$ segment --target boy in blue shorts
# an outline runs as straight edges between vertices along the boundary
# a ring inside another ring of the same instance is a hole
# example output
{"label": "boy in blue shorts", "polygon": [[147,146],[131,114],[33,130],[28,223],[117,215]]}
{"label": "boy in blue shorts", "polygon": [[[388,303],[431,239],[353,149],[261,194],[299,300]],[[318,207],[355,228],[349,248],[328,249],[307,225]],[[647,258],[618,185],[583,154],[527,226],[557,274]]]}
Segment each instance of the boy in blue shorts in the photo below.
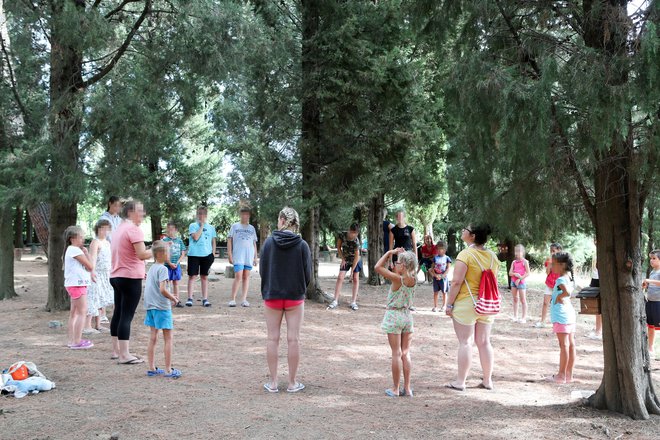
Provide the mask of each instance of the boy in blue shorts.
{"label": "boy in blue shorts", "polygon": [[251,306],[247,300],[250,272],[257,263],[257,237],[255,228],[249,223],[251,212],[248,207],[243,207],[239,210],[240,222],[232,225],[228,235],[227,246],[229,262],[234,268],[235,277],[232,285],[231,300],[228,307],[236,307],[236,298],[239,287],[242,282],[242,298],[241,307],[247,307]]}
{"label": "boy in blue shorts", "polygon": [[[158,240],[152,244],[152,251],[155,261],[148,272],[145,285],[144,300],[144,305],[146,312],[144,324],[150,327],[151,332],[148,347],[148,361],[149,365],[148,376],[161,376],[173,378],[181,377],[181,371],[171,367],[173,320],[171,306],[177,303],[177,299],[167,290],[167,282],[169,277],[168,270],[164,265],[168,257],[168,245],[162,241]],[[155,366],[155,351],[159,330],[162,330],[164,343],[165,369],[160,369]]]}
{"label": "boy in blue shorts", "polygon": [[[447,294],[449,291],[449,282],[447,277],[452,261],[450,257],[446,255],[446,246],[443,241],[439,241],[436,246],[437,253],[433,258],[433,264],[430,270],[433,280],[433,284],[434,306],[432,310],[434,312],[444,312],[446,308]],[[442,307],[438,309],[438,302],[440,293],[442,293]]]}
{"label": "boy in blue shorts", "polygon": [[175,223],[171,221],[167,223],[167,235],[163,240],[169,247],[169,257],[166,263],[169,275],[169,280],[172,284],[173,295],[177,300],[176,307],[183,307],[183,305],[180,301],[179,290],[179,282],[182,277],[181,265],[180,264],[186,254],[186,247],[184,243],[178,235],[177,227]]}

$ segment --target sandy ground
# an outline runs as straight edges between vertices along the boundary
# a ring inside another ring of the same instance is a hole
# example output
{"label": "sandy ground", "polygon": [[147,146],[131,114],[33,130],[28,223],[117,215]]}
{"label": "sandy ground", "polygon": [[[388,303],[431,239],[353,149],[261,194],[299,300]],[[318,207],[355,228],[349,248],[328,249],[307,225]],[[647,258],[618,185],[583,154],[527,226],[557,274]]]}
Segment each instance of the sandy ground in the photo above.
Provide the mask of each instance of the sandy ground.
{"label": "sandy ground", "polygon": [[[124,366],[110,360],[110,336],[93,336],[95,348],[85,351],[69,351],[65,346],[65,329],[49,329],[48,321],[59,320],[66,324],[67,312],[49,313],[43,309],[47,297],[45,260],[17,262],[16,277],[20,298],[0,303],[0,365],[5,367],[18,360],[33,360],[46,375],[58,384],[55,390],[20,399],[0,397],[0,439],[109,439],[114,432],[122,439],[145,439],[286,438],[290,439],[345,438],[432,438],[511,439],[604,438],[656,439],[660,434],[660,417],[641,422],[584,407],[578,395],[597,389],[602,371],[602,344],[585,338],[593,323],[593,317],[579,317],[577,383],[559,386],[540,380],[555,371],[558,355],[552,331],[511,322],[508,290],[504,310],[494,327],[493,342],[496,354],[495,391],[472,388],[460,393],[442,387],[454,376],[456,343],[450,319],[431,311],[432,295],[429,285],[419,285],[416,298],[415,333],[412,349],[414,398],[387,398],[383,392],[390,384],[390,351],[380,328],[387,288],[360,287],[360,311],[354,312],[345,306],[329,312],[321,304],[307,303],[302,337],[303,353],[299,377],[308,387],[301,394],[266,394],[261,386],[267,379],[263,306],[258,293],[259,274],[253,274],[250,295],[252,308],[227,308],[231,280],[221,277],[210,285],[211,308],[195,307],[175,310],[175,365],[184,372],[179,380],[145,377],[146,365]],[[139,355],[146,356],[148,330],[142,323],[144,314],[141,305],[133,325],[132,349]],[[476,349],[469,386],[476,387],[481,377]],[[542,293],[530,291],[530,311],[538,315]],[[281,387],[286,386],[286,341],[281,347]],[[652,364],[656,389],[660,389],[660,361]],[[323,265],[321,273],[330,276],[338,266]],[[323,278],[323,286],[331,292],[335,279]],[[350,293],[350,284],[344,286],[344,295]]]}

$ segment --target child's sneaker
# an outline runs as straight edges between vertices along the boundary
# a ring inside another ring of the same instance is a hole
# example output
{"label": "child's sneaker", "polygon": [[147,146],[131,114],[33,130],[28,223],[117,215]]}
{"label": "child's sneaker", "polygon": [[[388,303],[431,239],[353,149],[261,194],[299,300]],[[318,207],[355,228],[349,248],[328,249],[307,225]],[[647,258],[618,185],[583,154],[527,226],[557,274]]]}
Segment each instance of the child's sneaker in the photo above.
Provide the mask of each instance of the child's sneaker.
{"label": "child's sneaker", "polygon": [[353,310],[356,311],[360,308],[358,306],[357,303],[351,303],[349,307]]}
{"label": "child's sneaker", "polygon": [[230,302],[229,300],[228,306],[231,307],[236,307],[237,305],[236,301],[235,300],[231,300]]}
{"label": "child's sneaker", "polygon": [[250,307],[250,303],[246,300],[241,303],[241,307]]}
{"label": "child's sneaker", "polygon": [[106,324],[110,323],[109,322],[108,316],[104,315],[100,318],[100,322]]}
{"label": "child's sneaker", "polygon": [[186,307],[192,307],[193,305],[193,298],[188,298],[185,304]]}
{"label": "child's sneaker", "polygon": [[593,331],[586,335],[586,337],[589,339],[594,340],[602,340],[602,335],[597,333]]}
{"label": "child's sneaker", "polygon": [[411,311],[416,311],[416,308],[414,306],[410,306],[409,309]]}
{"label": "child's sneaker", "polygon": [[328,305],[327,309],[333,309],[337,308],[338,304],[339,303],[335,300],[334,300]]}
{"label": "child's sneaker", "polygon": [[87,329],[83,329],[82,334],[88,335],[93,334],[99,334],[100,332],[99,330],[92,328],[85,328]]}
{"label": "child's sneaker", "polygon": [[523,318],[524,319],[520,319],[518,322],[521,324],[526,324],[527,322],[527,320]]}
{"label": "child's sneaker", "polygon": [[180,302],[182,301],[178,301],[176,305],[174,306],[177,308],[182,308],[185,306]]}
{"label": "child's sneaker", "polygon": [[546,328],[546,324],[540,321],[534,324],[535,329],[536,328]]}
{"label": "child's sneaker", "polygon": [[438,312],[439,309],[435,307],[433,307],[431,311],[434,312]]}
{"label": "child's sneaker", "polygon": [[207,300],[209,299],[202,299],[202,306],[205,307],[211,307],[211,303]]}

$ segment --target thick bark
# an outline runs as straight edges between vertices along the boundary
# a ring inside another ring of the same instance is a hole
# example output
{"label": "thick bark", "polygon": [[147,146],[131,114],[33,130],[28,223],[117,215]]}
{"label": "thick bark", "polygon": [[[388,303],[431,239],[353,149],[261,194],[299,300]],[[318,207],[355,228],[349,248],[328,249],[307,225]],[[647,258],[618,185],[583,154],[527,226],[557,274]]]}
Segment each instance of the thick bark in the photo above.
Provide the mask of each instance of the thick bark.
{"label": "thick bark", "polygon": [[368,224],[367,234],[368,238],[368,271],[369,275],[368,282],[371,285],[381,285],[382,281],[381,277],[375,272],[375,266],[381,255],[381,251],[384,245],[383,227],[384,205],[384,196],[381,192],[369,201]]}
{"label": "thick bark", "polygon": [[307,214],[302,230],[303,237],[307,242],[311,250],[313,262],[313,276],[308,288],[307,297],[312,300],[323,301],[324,296],[318,280],[319,250],[319,223],[320,211],[318,197],[316,189],[320,172],[320,150],[321,146],[320,111],[316,90],[317,84],[316,78],[317,68],[314,40],[318,31],[320,21],[318,0],[303,0],[301,4],[303,28],[302,33],[302,81],[303,85],[302,112],[302,130],[301,145],[303,201]]}
{"label": "thick bark", "polygon": [[49,128],[51,141],[53,145],[51,161],[53,187],[59,190],[50,194],[51,208],[49,227],[48,244],[49,253],[48,266],[49,284],[47,310],[59,310],[68,309],[69,299],[63,286],[62,257],[64,250],[63,234],[66,227],[75,224],[77,217],[77,202],[80,197],[79,179],[81,179],[80,152],[79,142],[82,125],[82,64],[83,56],[80,48],[73,45],[69,36],[72,31],[61,17],[67,13],[66,2],[80,11],[85,9],[85,2],[81,0],[62,0],[51,3],[52,16],[50,67],[50,91]]}
{"label": "thick bark", "polygon": [[49,222],[51,209],[49,204],[44,203],[40,203],[27,209],[28,211],[31,228],[36,236],[36,242],[33,237],[29,240],[33,243],[37,242],[41,244],[45,254],[48,255]]}
{"label": "thick bark", "polygon": [[643,209],[640,205],[640,192],[639,183],[634,176],[633,149],[630,143],[626,148],[626,154],[617,154],[621,149],[613,147],[608,157],[600,162],[595,178],[597,249],[603,323],[604,374],[600,387],[590,400],[592,406],[625,414],[635,419],[648,419],[650,414],[660,414],[660,402],[655,393],[651,377],[651,362],[647,347],[647,331],[645,323],[644,298],[640,288],[641,280],[641,230]]}
{"label": "thick bark", "polygon": [[12,208],[8,207],[0,207],[0,300],[12,298],[17,296],[14,285],[14,252],[12,226]]}
{"label": "thick bark", "polygon": [[457,249],[456,230],[454,227],[449,227],[447,231],[447,253],[451,258],[455,258],[458,253]]}
{"label": "thick bark", "polygon": [[260,217],[259,226],[259,235],[258,250],[260,250],[263,243],[271,233],[270,224],[268,220],[266,219],[261,219]]}
{"label": "thick bark", "polygon": [[13,229],[14,233],[14,248],[24,248],[23,233],[23,228],[24,224],[23,220],[24,216],[24,210],[18,205],[15,209],[15,213]]}
{"label": "thick bark", "polygon": [[162,219],[161,213],[159,212],[154,212],[150,215],[152,240],[153,241],[159,240],[163,232],[163,228]]}
{"label": "thick bark", "polygon": [[[648,231],[647,229],[648,237],[647,250],[646,255],[648,256],[655,248],[654,236],[655,232],[654,224],[655,220],[655,206],[650,204],[647,207]],[[649,264],[649,267],[647,268],[646,277],[649,277],[652,269]]]}
{"label": "thick bark", "polygon": [[48,300],[46,306],[47,311],[61,310],[65,310],[69,308],[70,302],[69,297],[64,287],[63,258],[65,247],[63,233],[68,226],[76,224],[77,216],[77,208],[76,204],[67,204],[62,203],[54,205],[51,209],[50,224],[50,233],[48,239],[48,247],[50,251],[48,261]]}

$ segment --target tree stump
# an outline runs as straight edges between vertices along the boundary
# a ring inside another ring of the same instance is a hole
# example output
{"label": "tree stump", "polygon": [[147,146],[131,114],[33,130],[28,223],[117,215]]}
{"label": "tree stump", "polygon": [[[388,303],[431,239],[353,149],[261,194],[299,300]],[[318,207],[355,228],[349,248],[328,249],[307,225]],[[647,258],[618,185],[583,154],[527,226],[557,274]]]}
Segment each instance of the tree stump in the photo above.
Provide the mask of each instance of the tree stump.
{"label": "tree stump", "polygon": [[235,274],[234,269],[232,265],[228,265],[225,267],[225,271],[224,274],[225,278],[231,279],[235,278]]}

